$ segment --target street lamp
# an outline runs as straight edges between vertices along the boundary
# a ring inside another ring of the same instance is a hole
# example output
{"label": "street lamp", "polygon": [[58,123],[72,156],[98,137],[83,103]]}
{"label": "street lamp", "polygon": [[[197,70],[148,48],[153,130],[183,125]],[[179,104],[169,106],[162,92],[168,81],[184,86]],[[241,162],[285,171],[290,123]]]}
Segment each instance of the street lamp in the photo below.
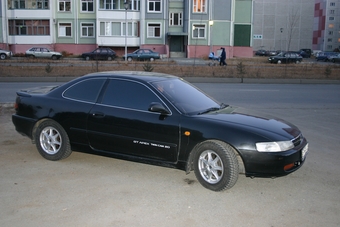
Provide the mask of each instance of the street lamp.
{"label": "street lamp", "polygon": [[211,19],[209,22],[210,29],[209,33],[210,43],[210,53],[214,51],[211,50],[213,49],[212,46],[212,34],[211,36],[212,32],[212,27],[214,23],[213,19],[212,21]]}
{"label": "street lamp", "polygon": [[280,51],[282,51],[282,36],[283,28],[280,28]]}
{"label": "street lamp", "polygon": [[127,16],[127,11],[129,7],[130,3],[129,1],[125,1],[124,3],[125,13],[125,61],[127,61],[127,35],[128,31]]}

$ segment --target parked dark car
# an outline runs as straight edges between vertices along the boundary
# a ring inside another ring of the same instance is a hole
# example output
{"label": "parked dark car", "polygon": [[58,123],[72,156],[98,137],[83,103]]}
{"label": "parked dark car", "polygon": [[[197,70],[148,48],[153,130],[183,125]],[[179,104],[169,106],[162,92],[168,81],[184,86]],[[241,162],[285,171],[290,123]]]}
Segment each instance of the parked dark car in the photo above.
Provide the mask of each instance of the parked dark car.
{"label": "parked dark car", "polygon": [[12,52],[10,51],[5,50],[1,49],[0,50],[0,60],[3,60],[8,59],[12,57]]}
{"label": "parked dark car", "polygon": [[336,62],[340,62],[340,53],[332,55],[331,55],[327,57],[328,61],[335,63]]}
{"label": "parked dark car", "polygon": [[268,59],[270,63],[279,63],[277,64],[286,63],[300,63],[302,61],[302,57],[298,53],[292,52],[281,52],[281,53],[275,56],[272,56]]}
{"label": "parked dark car", "polygon": [[116,52],[109,48],[98,48],[90,52],[84,53],[82,54],[82,58],[86,60],[108,60],[110,61],[116,58]]}
{"label": "parked dark car", "polygon": [[297,127],[283,120],[251,114],[254,111],[219,103],[192,85],[180,78],[166,74],[134,71],[135,72],[105,72],[89,74],[62,85],[19,90],[15,102],[15,113],[11,116],[16,130],[21,134],[29,137],[36,145],[38,151],[44,158],[55,161],[66,158],[74,151],[80,151],[180,169],[188,172],[193,171],[201,184],[210,190],[219,191],[231,188],[236,182],[240,172],[249,177],[266,177],[283,176],[293,172],[300,168],[305,160],[308,149],[308,142]]}
{"label": "parked dark car", "polygon": [[278,54],[278,53],[280,53],[275,50],[270,50],[266,51],[266,56],[274,56]]}
{"label": "parked dark car", "polygon": [[62,58],[63,55],[59,52],[49,50],[48,48],[42,47],[33,47],[31,48],[25,52],[25,56],[31,58],[50,58],[54,60],[58,60],[58,59]]}
{"label": "parked dark car", "polygon": [[[128,61],[137,60],[145,60],[154,61],[156,59],[160,59],[160,54],[149,49],[138,49],[132,53],[128,53],[127,55],[127,59]],[[123,59],[125,59],[125,55],[124,54]]]}
{"label": "parked dark car", "polygon": [[328,61],[328,58],[329,56],[337,54],[336,52],[321,52],[317,55],[316,60],[319,61],[326,61],[324,62]]}
{"label": "parked dark car", "polygon": [[256,56],[266,56],[267,52],[266,50],[260,49],[261,50],[257,50],[255,53]]}

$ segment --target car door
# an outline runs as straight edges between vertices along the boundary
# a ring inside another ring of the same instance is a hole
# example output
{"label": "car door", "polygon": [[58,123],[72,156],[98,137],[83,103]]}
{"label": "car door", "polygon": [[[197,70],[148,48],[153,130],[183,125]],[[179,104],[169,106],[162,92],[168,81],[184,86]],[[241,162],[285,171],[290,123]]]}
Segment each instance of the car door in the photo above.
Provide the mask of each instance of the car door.
{"label": "car door", "polygon": [[144,50],[138,50],[136,53],[136,59],[139,60],[143,60],[144,58]]}
{"label": "car door", "polygon": [[107,49],[100,49],[100,53],[99,58],[101,60],[106,60],[108,56],[108,54]]}
{"label": "car door", "polygon": [[40,57],[45,58],[50,58],[52,56],[50,52],[47,48],[40,48],[41,52],[40,55],[41,53]]}
{"label": "car door", "polygon": [[40,58],[44,56],[41,55],[43,54],[42,49],[44,48],[35,48],[34,51],[34,55],[36,58]]}
{"label": "car door", "polygon": [[100,49],[98,48],[92,52],[91,55],[92,59],[97,60],[99,59],[100,53]]}
{"label": "car door", "polygon": [[158,113],[148,111],[150,104],[154,102],[167,106],[158,95],[148,87],[141,83],[123,79],[110,79],[101,101],[94,106],[90,112],[87,125],[89,142],[93,149],[99,151],[111,152],[151,159],[173,162],[177,162],[177,156],[179,140],[179,114],[162,115]]}

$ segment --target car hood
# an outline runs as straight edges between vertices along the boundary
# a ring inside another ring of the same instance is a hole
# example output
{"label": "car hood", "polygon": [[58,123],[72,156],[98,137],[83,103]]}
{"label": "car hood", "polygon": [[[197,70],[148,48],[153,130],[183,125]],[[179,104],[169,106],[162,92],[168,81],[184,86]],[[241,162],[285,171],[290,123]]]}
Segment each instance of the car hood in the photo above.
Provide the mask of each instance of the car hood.
{"label": "car hood", "polygon": [[300,130],[294,125],[288,122],[268,114],[262,113],[258,111],[248,109],[234,106],[228,106],[228,107],[216,112],[211,112],[207,114],[200,115],[201,117],[222,122],[228,124],[233,124],[248,128],[253,128],[254,130],[258,130],[265,131],[279,135],[289,138],[295,138],[301,134]]}

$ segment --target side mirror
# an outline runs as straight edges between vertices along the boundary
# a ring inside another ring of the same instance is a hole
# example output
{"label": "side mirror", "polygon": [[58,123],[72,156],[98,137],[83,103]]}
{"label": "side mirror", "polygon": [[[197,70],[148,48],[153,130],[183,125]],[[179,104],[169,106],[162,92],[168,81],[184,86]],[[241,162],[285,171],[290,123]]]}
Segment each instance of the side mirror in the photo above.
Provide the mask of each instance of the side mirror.
{"label": "side mirror", "polygon": [[156,102],[152,102],[154,103],[151,103],[148,110],[152,112],[155,112],[160,113],[164,115],[169,115],[170,113],[171,112],[162,105],[162,104]]}

